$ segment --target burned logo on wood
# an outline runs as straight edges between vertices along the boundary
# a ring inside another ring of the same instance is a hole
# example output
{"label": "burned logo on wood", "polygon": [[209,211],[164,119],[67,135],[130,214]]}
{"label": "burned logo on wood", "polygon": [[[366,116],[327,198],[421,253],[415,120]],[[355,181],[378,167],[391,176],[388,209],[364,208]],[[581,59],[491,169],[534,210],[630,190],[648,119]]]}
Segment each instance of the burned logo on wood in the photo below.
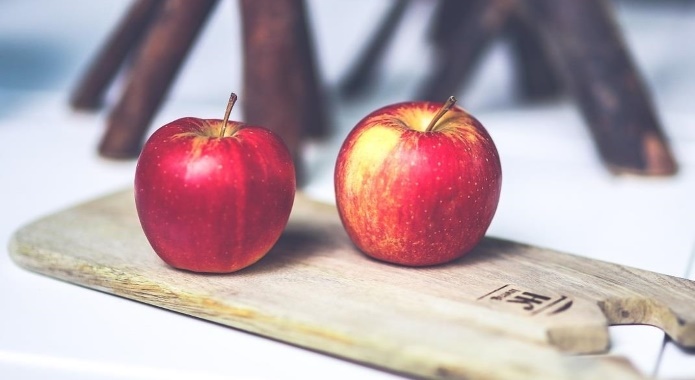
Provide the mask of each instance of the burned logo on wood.
{"label": "burned logo on wood", "polygon": [[478,298],[477,301],[484,301],[496,308],[500,307],[505,309],[514,311],[518,313],[532,316],[541,314],[546,315],[554,315],[565,311],[572,307],[573,301],[570,297],[564,295],[528,290],[512,284],[507,284],[488,293]]}

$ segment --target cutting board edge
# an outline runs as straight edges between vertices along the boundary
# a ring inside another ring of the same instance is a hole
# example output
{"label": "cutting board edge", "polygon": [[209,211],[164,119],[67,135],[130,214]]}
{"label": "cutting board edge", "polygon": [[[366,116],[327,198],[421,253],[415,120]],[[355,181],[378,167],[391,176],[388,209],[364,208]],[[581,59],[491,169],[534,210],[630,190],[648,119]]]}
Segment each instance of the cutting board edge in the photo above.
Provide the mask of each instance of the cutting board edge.
{"label": "cutting board edge", "polygon": [[[73,267],[99,267],[86,261],[48,250],[37,250],[23,243],[21,237],[25,227],[13,234],[9,245],[11,258],[20,267],[31,272],[85,288],[191,317],[201,319],[275,341],[364,365],[396,374],[408,376],[416,375],[426,378],[478,378],[507,379],[509,374],[521,379],[539,379],[555,377],[544,377],[542,373],[526,373],[520,378],[518,372],[511,371],[505,375],[491,376],[486,366],[482,366],[474,373],[470,367],[465,369],[457,368],[454,360],[442,364],[442,358],[433,359],[425,354],[426,350],[413,346],[410,353],[402,351],[402,347],[391,347],[391,351],[385,350],[378,337],[359,341],[339,333],[327,331],[296,321],[292,324],[286,324],[272,332],[260,325],[248,322],[248,316],[253,315],[257,318],[277,319],[270,315],[264,315],[256,308],[225,305],[217,305],[225,309],[225,313],[216,314],[212,313],[204,317],[191,311],[192,307],[182,307],[180,303],[172,302],[166,303],[123,291],[117,286],[110,286],[89,279],[102,280],[98,277],[86,275],[84,271],[72,271]],[[564,355],[550,346],[545,346],[537,342],[522,341],[530,346],[555,351],[559,357],[572,358]],[[607,370],[624,370],[628,373],[637,374],[633,365],[612,368],[612,364],[608,362]],[[62,264],[49,267],[39,264],[43,258]],[[380,352],[380,357],[368,356],[366,352]],[[196,300],[201,297],[191,294],[188,301]],[[75,277],[74,273],[80,273],[81,277]],[[25,229],[31,229],[31,223]],[[206,309],[212,305],[206,304]]]}
{"label": "cutting board edge", "polygon": [[[201,318],[194,314],[150,302],[148,300],[125,296],[112,291],[112,288],[85,284],[71,280],[68,275],[58,275],[54,272],[36,263],[37,258],[49,255],[61,255],[49,250],[37,250],[22,243],[22,236],[38,224],[56,214],[71,210],[76,207],[98,202],[101,200],[119,195],[123,196],[133,192],[131,188],[110,193],[90,201],[84,202],[76,206],[66,208],[50,215],[41,218],[22,227],[12,235],[9,244],[11,258],[18,266],[30,271],[95,290],[144,303],[176,312]],[[291,339],[264,334],[261,329],[254,329],[244,326],[227,323],[223,320],[219,321],[212,319],[208,319],[214,322],[272,339],[320,352],[344,358],[346,357],[344,351],[333,352],[298,342]],[[355,357],[347,357],[351,360],[379,368],[385,368],[390,371],[395,371],[379,364]],[[583,257],[568,253],[560,252],[564,255],[574,256],[579,258]],[[433,376],[432,372],[419,374],[425,376]],[[619,265],[607,262],[602,262],[613,265]],[[435,377],[442,373],[434,373]],[[447,372],[446,368],[439,371]],[[325,345],[324,341],[321,346]],[[550,250],[546,248],[539,248]]]}

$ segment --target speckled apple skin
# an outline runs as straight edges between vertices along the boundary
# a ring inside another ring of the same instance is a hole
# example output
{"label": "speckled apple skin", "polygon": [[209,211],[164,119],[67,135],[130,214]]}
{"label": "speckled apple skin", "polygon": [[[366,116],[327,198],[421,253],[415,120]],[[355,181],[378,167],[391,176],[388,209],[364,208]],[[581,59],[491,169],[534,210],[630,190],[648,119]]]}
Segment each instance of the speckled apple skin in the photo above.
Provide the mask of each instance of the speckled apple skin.
{"label": "speckled apple skin", "polygon": [[294,164],[288,150],[279,137],[268,129],[231,122],[227,125],[233,136],[218,137],[223,121],[192,118],[184,118],[172,122],[155,131],[145,144],[137,164],[135,176],[135,201],[138,215],[144,232],[153,249],[163,261],[176,268],[199,272],[213,272],[220,273],[237,271],[258,261],[272,248],[286,226],[293,203],[296,185]]}
{"label": "speckled apple skin", "polygon": [[502,179],[501,167],[498,152],[492,139],[480,122],[460,108],[454,107],[441,118],[432,131],[424,132],[427,126],[443,104],[428,102],[408,102],[388,106],[375,111],[362,119],[348,135],[339,152],[334,176],[337,207],[345,230],[356,246],[369,256],[388,262],[410,266],[425,266],[449,262],[466,254],[483,238],[494,216],[499,201]]}

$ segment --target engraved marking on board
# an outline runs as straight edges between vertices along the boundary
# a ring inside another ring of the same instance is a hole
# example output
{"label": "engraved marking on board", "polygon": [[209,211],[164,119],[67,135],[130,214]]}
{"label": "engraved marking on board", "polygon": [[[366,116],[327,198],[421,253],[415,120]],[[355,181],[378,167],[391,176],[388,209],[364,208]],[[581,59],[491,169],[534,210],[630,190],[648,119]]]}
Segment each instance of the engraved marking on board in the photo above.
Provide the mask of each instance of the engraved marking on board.
{"label": "engraved marking on board", "polygon": [[528,290],[515,285],[507,284],[488,293],[478,298],[477,301],[488,301],[489,304],[506,309],[512,309],[520,313],[532,316],[541,314],[548,315],[555,315],[563,312],[571,308],[573,300],[568,296]]}

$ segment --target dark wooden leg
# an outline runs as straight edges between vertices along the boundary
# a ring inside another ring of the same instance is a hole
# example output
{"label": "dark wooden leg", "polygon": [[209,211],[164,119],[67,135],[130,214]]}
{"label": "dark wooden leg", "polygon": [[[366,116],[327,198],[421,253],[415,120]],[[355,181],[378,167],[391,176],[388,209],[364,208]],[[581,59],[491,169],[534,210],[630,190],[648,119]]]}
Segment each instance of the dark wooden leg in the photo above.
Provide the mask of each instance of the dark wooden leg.
{"label": "dark wooden leg", "polygon": [[466,83],[472,71],[490,42],[502,32],[517,4],[516,0],[469,0],[467,12],[450,32],[449,36],[444,35],[439,53],[438,61],[430,76],[426,80],[417,97],[424,100],[442,101],[448,97],[457,93]]}
{"label": "dark wooden leg", "polygon": [[353,68],[340,85],[340,91],[345,97],[350,98],[362,94],[376,74],[376,68],[377,64],[382,57],[398,26],[411,0],[392,0],[392,6],[381,23],[378,29],[364,51],[361,54]]}
{"label": "dark wooden leg", "polygon": [[563,93],[563,86],[562,79],[550,56],[538,29],[530,20],[519,12],[514,12],[510,18],[507,30],[512,49],[520,98],[529,101],[540,101],[555,98]]}
{"label": "dark wooden leg", "polygon": [[314,138],[321,138],[326,137],[329,133],[329,120],[327,110],[327,104],[324,100],[324,91],[320,75],[320,71],[316,56],[306,8],[306,3],[302,0],[298,14],[299,18],[297,26],[299,30],[298,41],[300,54],[299,58],[301,61],[300,66],[303,70],[302,77],[306,87],[306,97],[302,106],[305,111],[306,124],[303,132],[303,136]]}
{"label": "dark wooden leg", "polygon": [[558,58],[569,86],[580,106],[585,119],[588,123],[600,155],[610,170],[617,174],[629,173],[643,175],[670,175],[676,172],[676,163],[666,142],[647,91],[626,48],[607,1],[601,0],[533,0],[525,3],[543,32],[545,38]]}
{"label": "dark wooden leg", "polygon": [[81,110],[91,110],[98,109],[101,105],[105,91],[130,53],[134,50],[144,35],[157,11],[161,8],[162,0],[137,0],[133,4],[93,61],[79,83],[71,97],[70,102],[73,108]]}
{"label": "dark wooden leg", "polygon": [[111,158],[133,158],[138,156],[146,132],[152,119],[174,79],[190,48],[217,0],[167,0],[155,19],[132,68],[127,86],[119,102],[110,115],[106,133],[103,138],[99,150],[102,155]]}
{"label": "dark wooden leg", "polygon": [[475,2],[466,0],[438,0],[436,8],[429,27],[428,36],[429,40],[439,49],[443,48],[447,43],[456,29],[466,18],[473,8]]}
{"label": "dark wooden leg", "polygon": [[[244,61],[244,93],[243,102],[245,119],[247,123],[268,127],[278,133],[283,139],[294,156],[298,158],[301,138],[308,133],[314,134],[326,129],[326,114],[324,108],[324,102],[319,85],[318,73],[313,63],[314,59],[305,12],[304,0],[240,0],[243,23]],[[296,161],[298,173],[302,173],[298,159]]]}

